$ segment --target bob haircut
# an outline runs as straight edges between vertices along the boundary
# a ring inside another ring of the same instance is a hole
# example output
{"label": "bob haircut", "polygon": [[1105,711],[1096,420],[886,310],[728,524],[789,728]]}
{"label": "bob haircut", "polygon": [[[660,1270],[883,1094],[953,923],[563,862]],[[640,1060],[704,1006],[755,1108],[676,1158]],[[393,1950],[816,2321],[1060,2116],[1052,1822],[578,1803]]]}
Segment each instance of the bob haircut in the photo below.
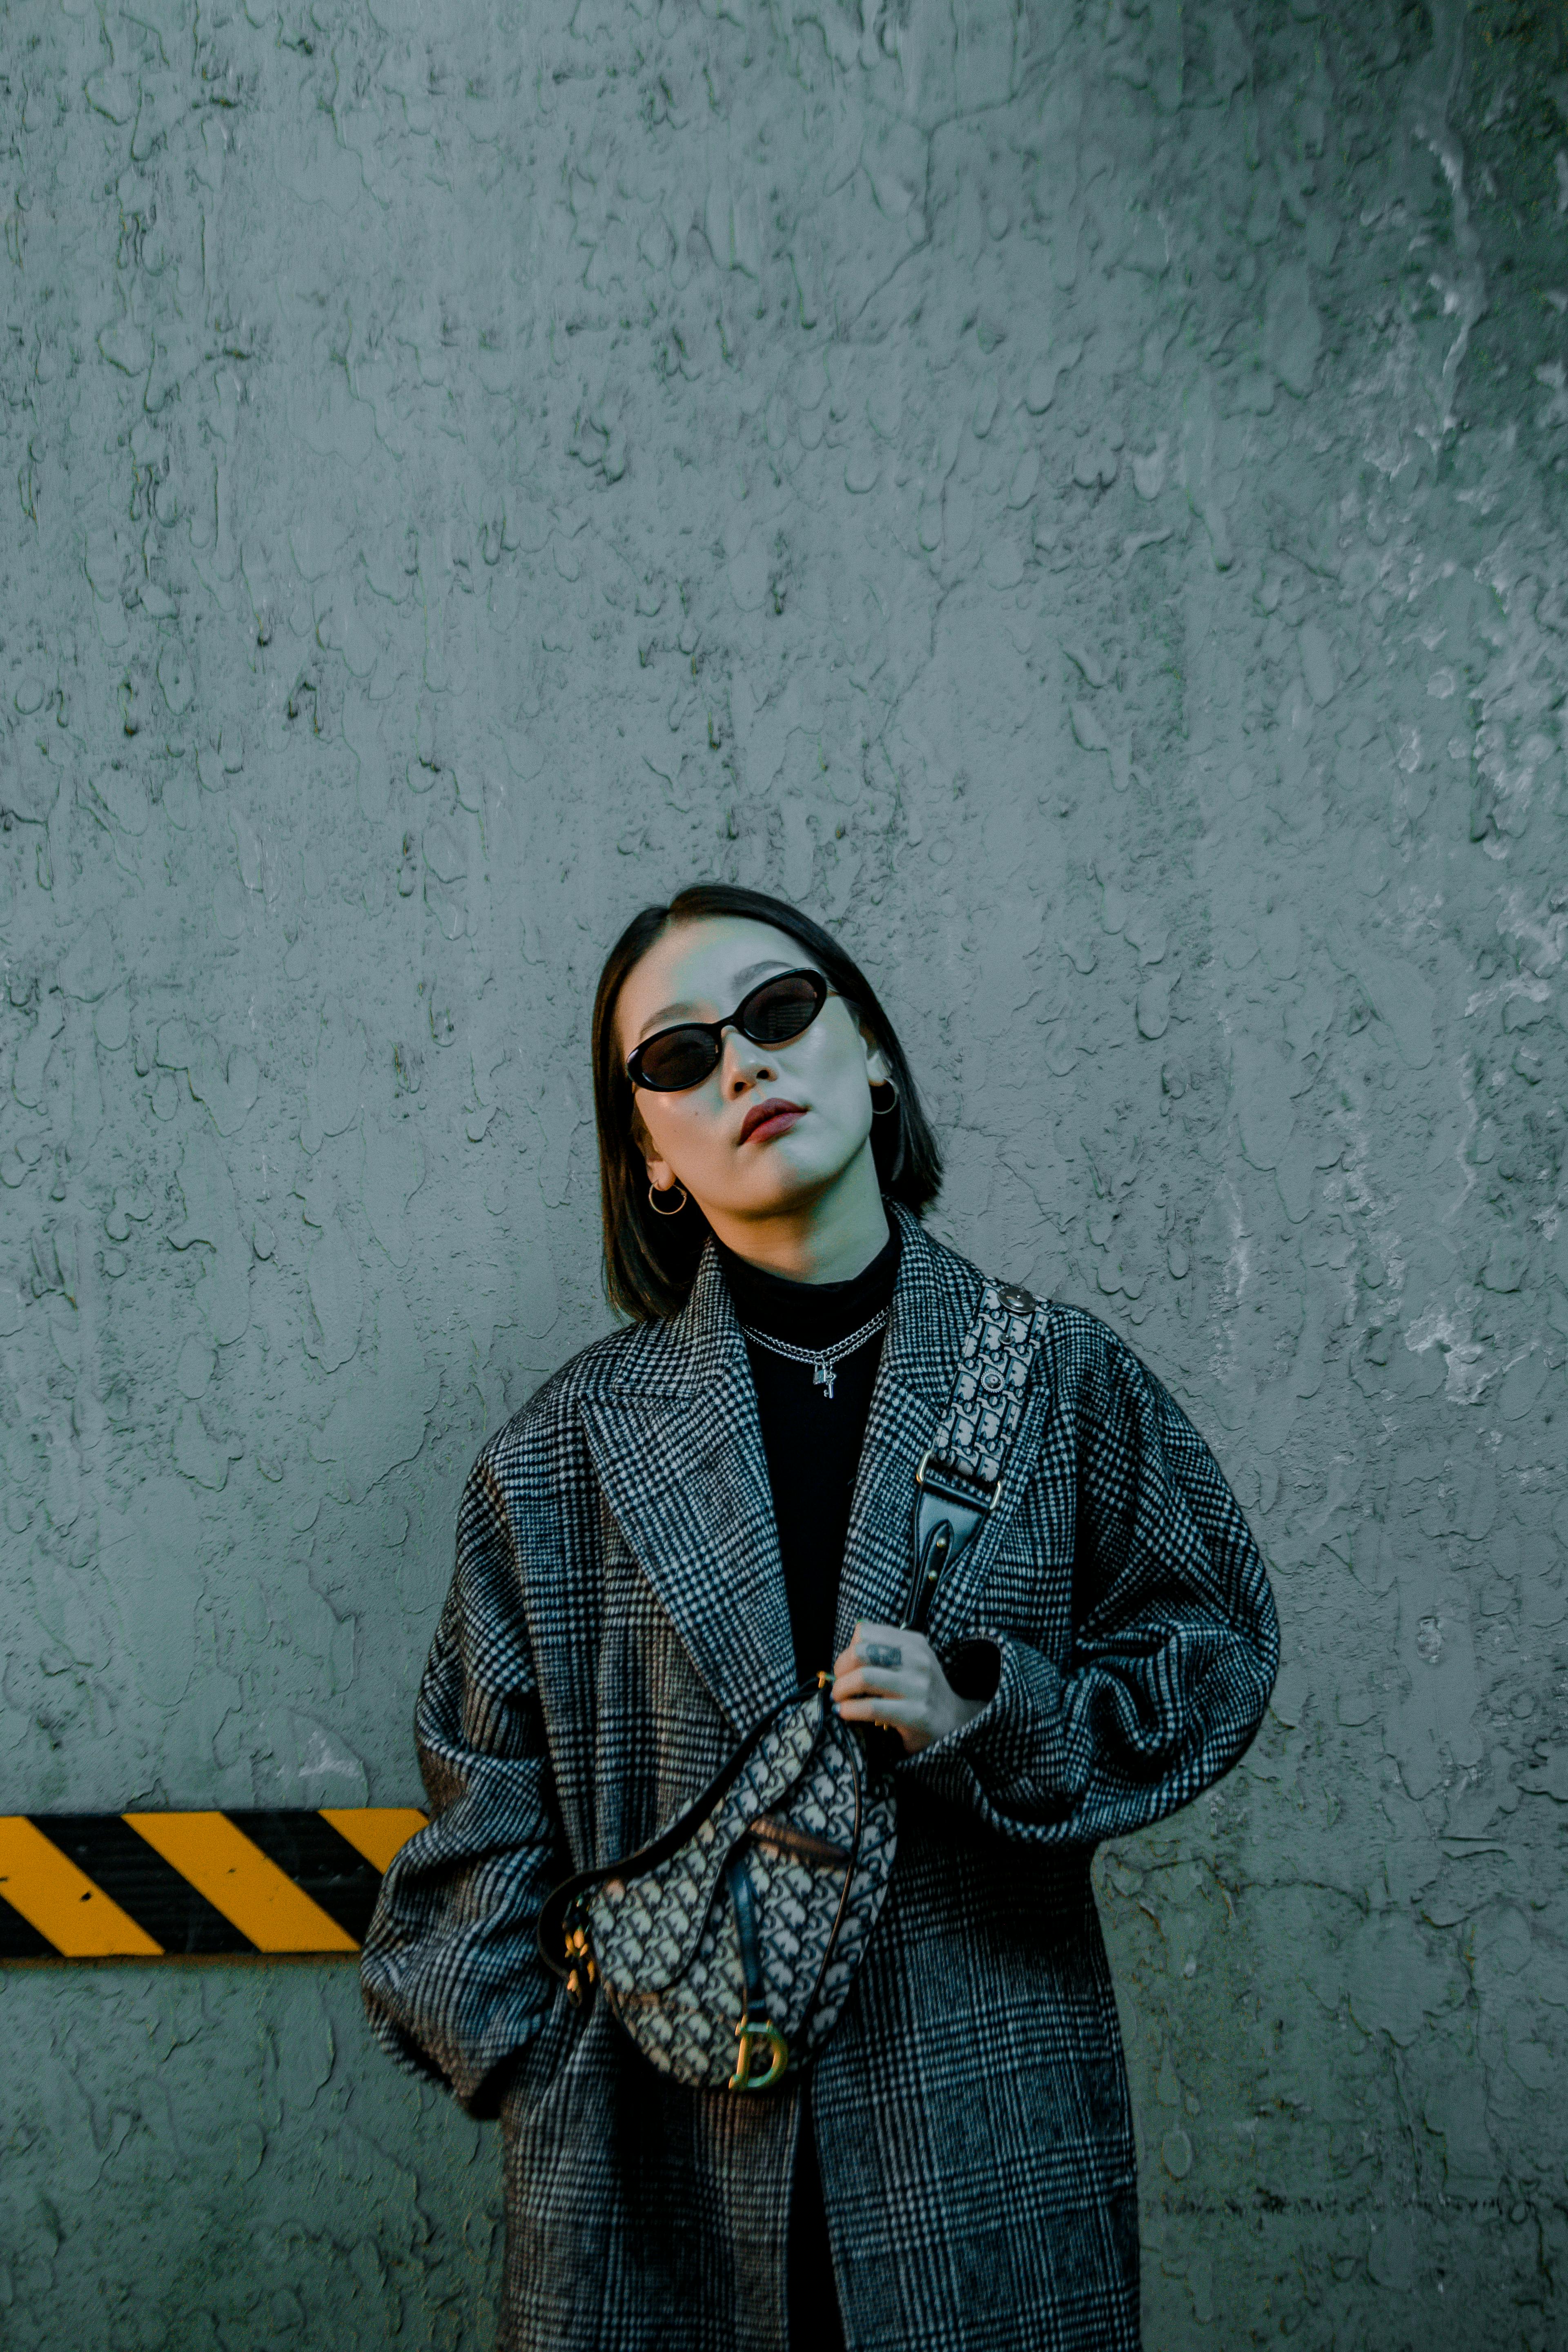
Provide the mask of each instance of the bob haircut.
{"label": "bob haircut", "polygon": [[898,1102],[872,1128],[873,1153],[882,1192],[922,1216],[941,1189],[942,1160],[903,1050],[876,993],[855,962],[823,927],[784,901],[740,887],[710,882],[684,888],[668,904],[647,906],[633,919],[610,951],[600,975],[593,1011],[592,1052],[601,1181],[605,1291],[611,1306],[637,1321],[668,1318],[686,1305],[710,1226],[692,1198],[677,1215],[655,1213],[648,1201],[647,1165],[635,1136],[635,1091],[626,1073],[614,1030],[619,994],[627,975],[652,944],[670,927],[722,916],[763,921],[791,938],[857,1013],[862,1027],[880,1047],[898,1089]]}

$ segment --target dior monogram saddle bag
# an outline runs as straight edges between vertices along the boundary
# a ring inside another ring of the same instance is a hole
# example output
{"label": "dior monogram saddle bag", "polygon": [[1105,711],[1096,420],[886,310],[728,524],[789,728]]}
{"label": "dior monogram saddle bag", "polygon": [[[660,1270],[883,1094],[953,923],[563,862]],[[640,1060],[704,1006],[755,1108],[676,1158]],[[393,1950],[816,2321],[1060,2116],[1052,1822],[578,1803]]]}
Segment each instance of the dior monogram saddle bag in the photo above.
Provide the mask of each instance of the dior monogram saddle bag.
{"label": "dior monogram saddle bag", "polygon": [[[653,2065],[688,2086],[758,2093],[807,2064],[840,2016],[886,1895],[896,1847],[896,1798],[885,1777],[869,1777],[858,1733],[834,1713],[826,1674],[798,1688],[752,1727],[713,1778],[675,1821],[637,1852],[567,1878],[547,1897],[536,1925],[539,1954],[579,2004],[601,1990],[617,2021]],[[988,1283],[963,1342],[952,1391],[931,1446],[915,1472],[912,1566],[900,1622],[922,1632],[942,1573],[977,1534],[994,1501],[1047,1316],[1026,1290]]]}

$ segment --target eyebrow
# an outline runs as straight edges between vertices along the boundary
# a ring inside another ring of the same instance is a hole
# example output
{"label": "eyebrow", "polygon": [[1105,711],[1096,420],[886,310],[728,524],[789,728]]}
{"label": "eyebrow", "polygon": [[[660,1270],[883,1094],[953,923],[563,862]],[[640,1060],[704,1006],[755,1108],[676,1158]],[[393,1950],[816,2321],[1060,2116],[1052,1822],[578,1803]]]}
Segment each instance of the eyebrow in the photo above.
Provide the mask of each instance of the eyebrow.
{"label": "eyebrow", "polygon": [[[701,1019],[698,1009],[688,1001],[668,1005],[648,1018],[638,1033],[639,1043],[659,1028],[688,1019]],[[734,977],[734,983],[742,997],[756,981],[772,972],[782,972],[808,967],[793,965],[781,959],[768,959],[742,969]]]}

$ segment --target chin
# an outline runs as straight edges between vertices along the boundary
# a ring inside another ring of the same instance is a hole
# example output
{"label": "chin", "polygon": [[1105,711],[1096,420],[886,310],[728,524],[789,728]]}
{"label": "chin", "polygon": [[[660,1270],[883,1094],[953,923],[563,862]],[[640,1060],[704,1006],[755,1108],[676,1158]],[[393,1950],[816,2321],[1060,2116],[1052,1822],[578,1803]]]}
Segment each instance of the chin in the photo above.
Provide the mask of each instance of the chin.
{"label": "chin", "polygon": [[847,1159],[830,1158],[825,1165],[815,1153],[809,1163],[786,1159],[782,1149],[787,1139],[783,1139],[769,1148],[768,1160],[750,1172],[752,1180],[735,1198],[733,1207],[741,1213],[752,1214],[785,1212],[810,1202],[832,1184],[848,1163]]}

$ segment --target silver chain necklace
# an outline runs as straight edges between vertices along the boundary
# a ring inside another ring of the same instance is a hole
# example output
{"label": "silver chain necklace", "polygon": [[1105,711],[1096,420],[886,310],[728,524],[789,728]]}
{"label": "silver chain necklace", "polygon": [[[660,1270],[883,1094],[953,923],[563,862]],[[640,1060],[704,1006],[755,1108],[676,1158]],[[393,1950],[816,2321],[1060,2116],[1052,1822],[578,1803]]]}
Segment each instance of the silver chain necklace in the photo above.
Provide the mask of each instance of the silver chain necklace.
{"label": "silver chain necklace", "polygon": [[814,1385],[825,1388],[827,1401],[833,1400],[837,1367],[841,1360],[858,1350],[883,1329],[889,1318],[889,1308],[884,1307],[879,1314],[851,1335],[821,1349],[805,1349],[784,1342],[745,1326],[741,1326],[745,1339],[780,1357],[813,1368]]}

